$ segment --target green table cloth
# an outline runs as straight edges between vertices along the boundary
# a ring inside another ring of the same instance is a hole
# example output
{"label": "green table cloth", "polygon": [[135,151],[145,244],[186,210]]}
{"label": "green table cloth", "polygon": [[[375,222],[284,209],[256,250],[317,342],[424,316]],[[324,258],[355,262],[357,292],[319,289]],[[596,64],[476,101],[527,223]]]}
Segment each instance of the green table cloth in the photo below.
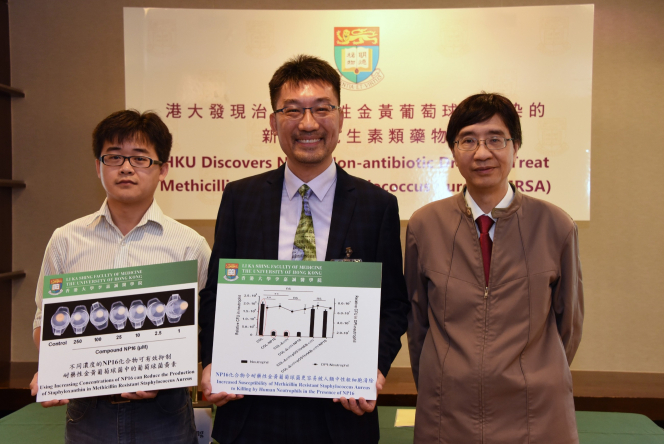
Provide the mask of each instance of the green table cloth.
{"label": "green table cloth", "polygon": [[[647,417],[640,414],[600,412],[587,412],[582,411],[576,412],[577,426],[581,444],[664,444],[664,430],[659,427]],[[381,444],[396,444],[413,443],[413,428],[394,428],[396,409],[401,407],[379,407],[379,413]]]}
{"label": "green table cloth", "polygon": [[[643,415],[624,413],[586,412],[576,412],[580,440],[581,444],[664,444],[664,431]],[[0,419],[0,444],[31,443],[49,444],[64,443],[65,412],[65,406],[45,409],[35,402],[12,414]],[[381,444],[404,444],[413,442],[413,428],[395,428],[394,424],[397,407],[379,407]]]}
{"label": "green table cloth", "polygon": [[39,403],[33,403],[15,412],[0,419],[0,444],[31,443],[63,443],[66,415],[66,406],[62,406],[49,408],[43,408]]}

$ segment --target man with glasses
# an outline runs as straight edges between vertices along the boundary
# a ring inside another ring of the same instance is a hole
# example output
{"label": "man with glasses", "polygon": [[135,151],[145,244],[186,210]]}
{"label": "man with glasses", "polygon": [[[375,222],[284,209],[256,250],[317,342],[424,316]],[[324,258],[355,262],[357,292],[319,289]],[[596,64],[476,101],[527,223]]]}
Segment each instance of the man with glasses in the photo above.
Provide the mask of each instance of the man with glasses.
{"label": "man with glasses", "polygon": [[[172,136],[163,122],[156,114],[149,112],[140,114],[132,109],[113,113],[98,124],[93,133],[93,150],[97,172],[107,196],[100,210],[57,229],[50,240],[46,249],[36,292],[37,311],[33,325],[33,339],[39,349],[41,334],[43,276],[193,260],[198,260],[199,289],[206,283],[210,249],[205,239],[193,230],[164,215],[154,199],[155,188],[167,175]],[[118,395],[48,401],[41,404],[45,407],[67,404],[67,419],[65,433],[65,443],[149,443],[196,444],[197,440],[190,395],[186,388],[157,391],[140,391]],[[33,396],[37,394],[38,374],[35,374],[31,386]]]}
{"label": "man with glasses", "polygon": [[218,213],[208,284],[202,292],[199,318],[203,368],[202,389],[207,399],[219,406],[212,435],[220,443],[322,444],[329,443],[377,443],[379,436],[376,402],[363,399],[328,399],[248,396],[223,393],[212,394],[210,381],[219,258],[302,260],[328,260],[344,258],[349,253],[352,258],[382,263],[382,280],[377,389],[381,389],[390,366],[400,348],[400,338],[406,330],[408,305],[402,269],[399,216],[396,197],[362,179],[351,176],[335,164],[332,157],[343,123],[343,116],[340,112],[340,74],[326,62],[311,56],[299,56],[284,64],[276,71],[269,84],[273,113],[270,118],[271,127],[278,135],[281,148],[287,156],[287,163],[276,170],[227,184]]}
{"label": "man with glasses", "polygon": [[530,443],[578,443],[571,376],[569,367],[580,343],[583,317],[583,293],[576,224],[566,213],[552,204],[524,195],[507,180],[522,140],[519,117],[512,103],[502,95],[481,93],[467,98],[451,114],[447,130],[448,143],[456,165],[467,183],[460,194],[425,206],[412,215],[407,230],[405,271],[411,307],[408,332],[411,365],[418,390],[415,443]]}

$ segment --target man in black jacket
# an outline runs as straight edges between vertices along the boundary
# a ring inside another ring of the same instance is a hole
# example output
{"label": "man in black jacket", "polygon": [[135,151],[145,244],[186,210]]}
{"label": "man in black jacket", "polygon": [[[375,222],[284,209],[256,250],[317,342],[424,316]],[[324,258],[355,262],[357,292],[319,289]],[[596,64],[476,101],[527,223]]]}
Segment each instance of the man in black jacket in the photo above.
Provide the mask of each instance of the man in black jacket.
{"label": "man in black jacket", "polygon": [[[364,180],[351,176],[334,163],[332,154],[337,144],[344,118],[340,111],[340,75],[327,62],[308,56],[299,56],[286,63],[276,71],[269,85],[273,111],[270,117],[271,128],[277,132],[281,147],[287,157],[287,163],[276,170],[227,184],[218,213],[207,287],[202,291],[199,318],[203,365],[202,388],[206,398],[219,406],[212,436],[222,444],[239,443],[377,443],[380,436],[375,400],[299,398],[237,395],[224,393],[212,394],[210,381],[219,258],[301,260],[330,260],[345,257],[347,248],[351,249],[353,258],[382,263],[382,279],[377,389],[381,389],[390,366],[400,348],[400,339],[407,327],[408,303],[403,275],[398,206],[396,197]],[[303,225],[309,230],[305,237]]]}

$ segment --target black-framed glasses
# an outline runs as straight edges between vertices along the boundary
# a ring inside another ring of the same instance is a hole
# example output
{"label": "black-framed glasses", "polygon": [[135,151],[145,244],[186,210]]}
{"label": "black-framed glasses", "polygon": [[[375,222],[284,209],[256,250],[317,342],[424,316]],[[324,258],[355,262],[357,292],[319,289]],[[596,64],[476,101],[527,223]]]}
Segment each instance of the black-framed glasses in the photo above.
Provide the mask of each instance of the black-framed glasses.
{"label": "black-framed glasses", "polygon": [[158,160],[154,160],[149,157],[145,156],[125,156],[117,154],[108,154],[101,156],[99,160],[105,165],[110,166],[122,166],[127,159],[132,167],[143,168],[148,168],[154,164],[158,165],[162,165],[164,163]]}
{"label": "black-framed glasses", "polygon": [[492,150],[498,150],[502,149],[506,147],[508,141],[514,141],[514,138],[509,138],[497,137],[493,136],[486,139],[479,139],[472,137],[464,137],[461,139],[454,142],[458,146],[459,150],[466,151],[473,151],[479,147],[480,142],[484,142],[487,149]]}
{"label": "black-framed glasses", "polygon": [[288,106],[274,111],[275,115],[282,112],[286,119],[291,120],[299,120],[303,118],[307,109],[311,112],[313,117],[317,119],[324,119],[329,117],[333,114],[335,110],[339,109],[339,106],[325,104],[327,105],[319,105],[312,107],[306,107]]}

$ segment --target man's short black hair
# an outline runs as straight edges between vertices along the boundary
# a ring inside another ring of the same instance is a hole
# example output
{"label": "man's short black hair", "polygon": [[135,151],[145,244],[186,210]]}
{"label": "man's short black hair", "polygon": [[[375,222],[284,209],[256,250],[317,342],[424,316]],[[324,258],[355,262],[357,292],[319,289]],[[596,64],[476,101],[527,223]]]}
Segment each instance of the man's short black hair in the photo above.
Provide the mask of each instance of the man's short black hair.
{"label": "man's short black hair", "polygon": [[500,116],[510,133],[510,138],[514,138],[514,143],[522,144],[522,134],[519,116],[514,106],[511,101],[502,95],[494,93],[482,93],[470,96],[462,101],[451,114],[447,129],[447,141],[450,149],[454,150],[454,144],[459,132],[465,127],[491,119],[495,115]]}
{"label": "man's short black hair", "polygon": [[93,131],[93,141],[92,146],[94,155],[96,159],[100,158],[104,143],[108,142],[121,144],[125,141],[137,140],[154,146],[159,160],[167,163],[172,146],[172,136],[167,127],[156,113],[149,111],[142,113],[131,109],[114,112],[99,123]]}
{"label": "man's short black hair", "polygon": [[333,88],[339,101],[340,101],[340,88],[341,80],[338,71],[331,66],[328,62],[313,56],[303,55],[299,55],[289,60],[277,69],[269,83],[270,97],[273,110],[276,110],[277,101],[283,85],[288,83],[296,87],[305,82],[317,82],[330,84]]}

